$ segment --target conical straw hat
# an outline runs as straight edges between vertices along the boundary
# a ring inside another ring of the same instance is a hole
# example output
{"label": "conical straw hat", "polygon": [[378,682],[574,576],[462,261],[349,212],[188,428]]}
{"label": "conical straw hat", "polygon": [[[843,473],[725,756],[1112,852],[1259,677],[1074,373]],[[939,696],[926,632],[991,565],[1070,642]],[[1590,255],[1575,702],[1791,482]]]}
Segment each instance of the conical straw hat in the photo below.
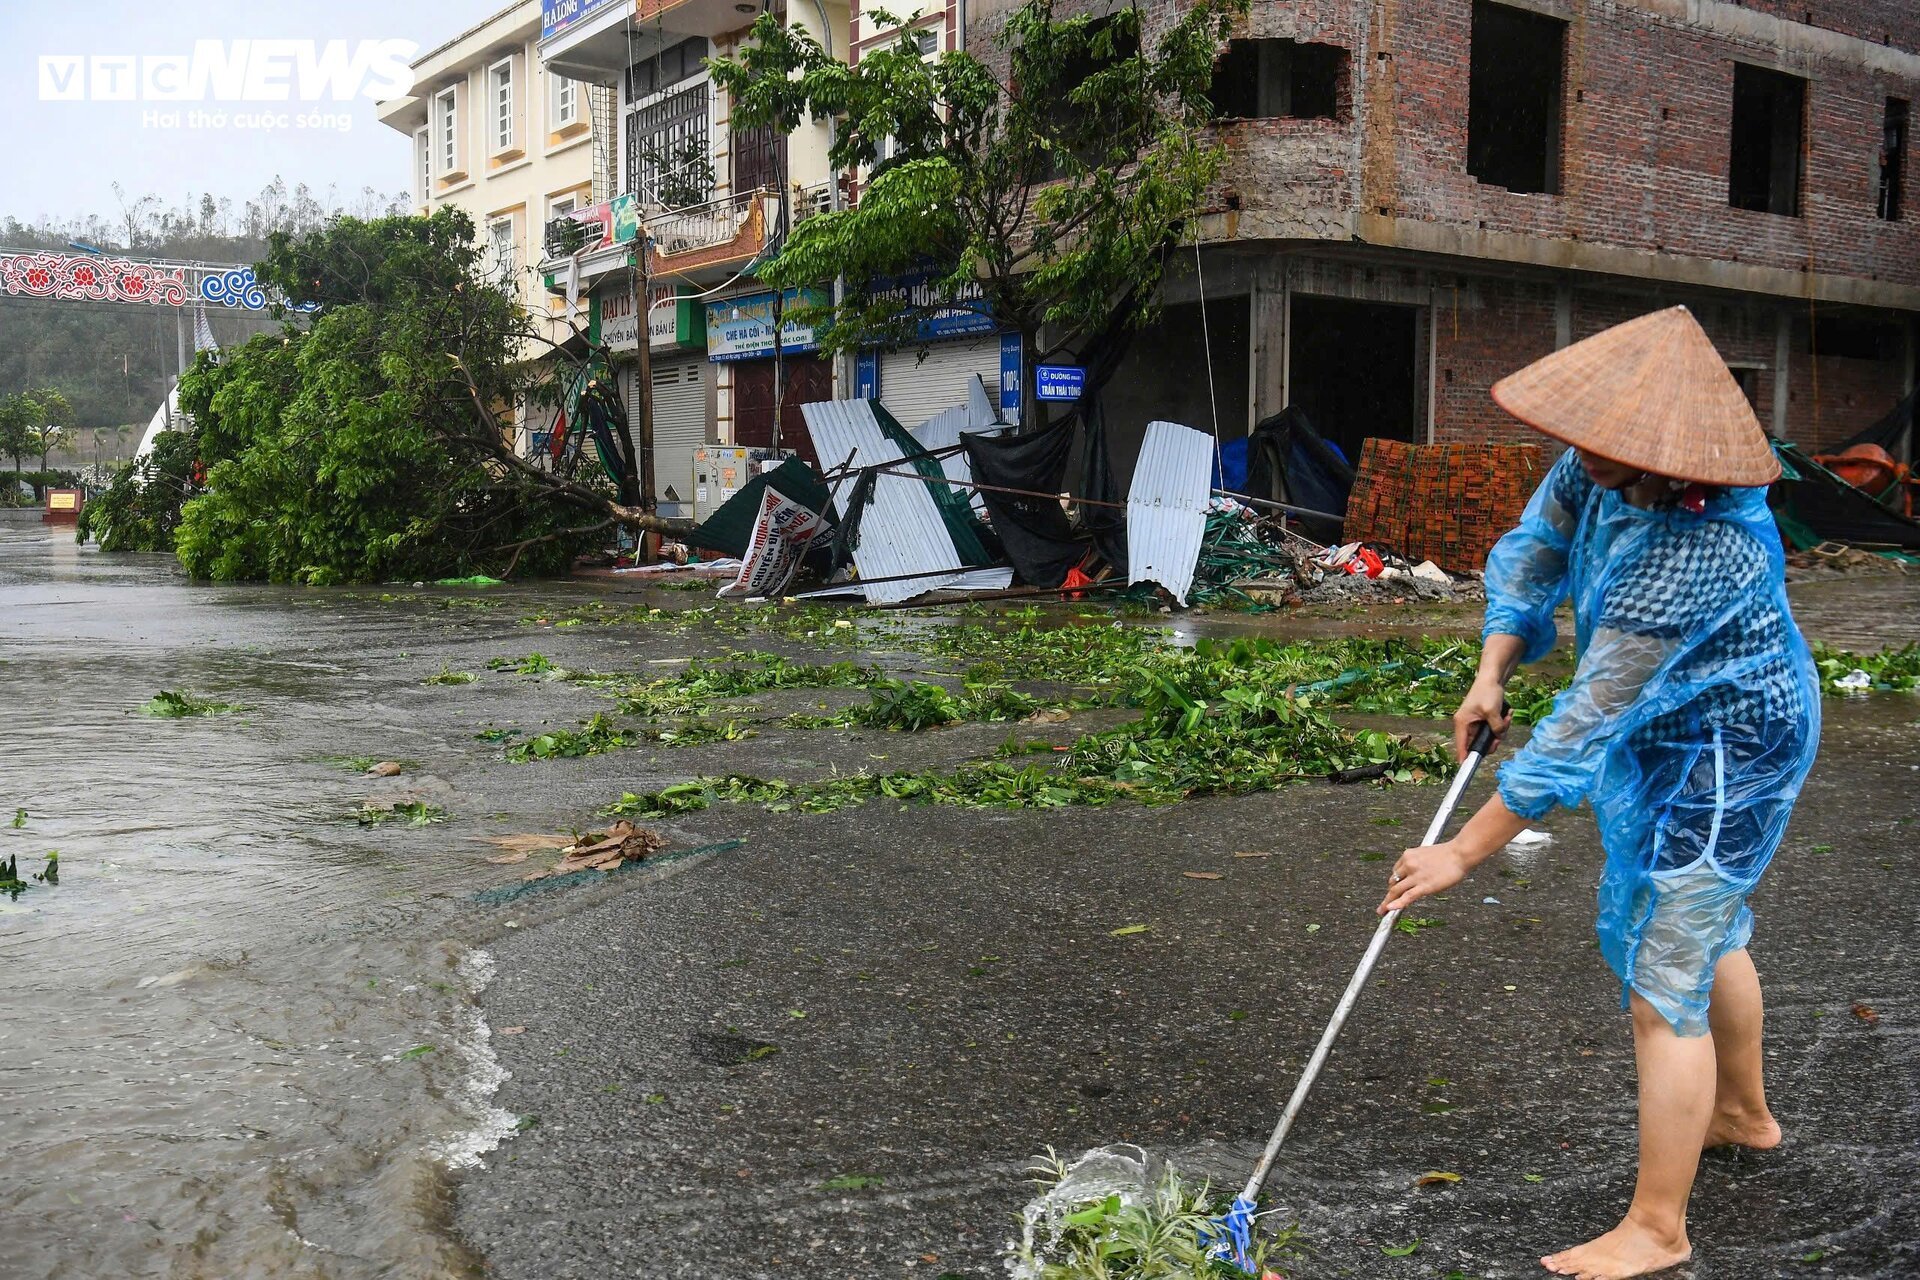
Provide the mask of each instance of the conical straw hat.
{"label": "conical straw hat", "polygon": [[1508,413],[1553,438],[1608,459],[1661,476],[1716,485],[1747,487],[1770,484],[1782,470],[1746,397],[1704,331],[1685,306],[1676,306],[1617,325],[1543,358],[1494,384],[1491,396]]}

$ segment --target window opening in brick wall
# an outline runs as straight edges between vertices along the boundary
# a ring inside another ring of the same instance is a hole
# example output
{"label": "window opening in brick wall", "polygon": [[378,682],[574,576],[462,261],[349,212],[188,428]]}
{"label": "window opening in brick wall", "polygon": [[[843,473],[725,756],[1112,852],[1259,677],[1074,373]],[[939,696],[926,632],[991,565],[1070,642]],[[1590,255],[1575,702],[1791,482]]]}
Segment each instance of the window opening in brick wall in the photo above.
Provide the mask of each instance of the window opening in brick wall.
{"label": "window opening in brick wall", "polygon": [[1563,86],[1566,22],[1483,0],[1476,0],[1473,10],[1468,125],[1468,173],[1482,182],[1522,193],[1558,193],[1560,185]]}
{"label": "window opening in brick wall", "polygon": [[1346,114],[1349,51],[1337,46],[1280,39],[1233,39],[1216,62],[1210,95],[1217,116],[1223,119],[1275,118],[1340,118]]}
{"label": "window opening in brick wall", "polygon": [[1729,204],[1737,208],[1796,217],[1800,214],[1807,81],[1799,77],[1742,63],[1735,63],[1729,167]]}
{"label": "window opening in brick wall", "polygon": [[1295,293],[1290,299],[1288,399],[1303,410],[1321,436],[1337,445],[1349,460],[1357,463],[1364,440],[1372,436],[1411,442],[1425,439],[1425,388],[1428,364],[1419,307],[1378,303]]}
{"label": "window opening in brick wall", "polygon": [[1823,358],[1838,358],[1871,361],[1887,361],[1900,358],[1903,346],[1901,327],[1871,315],[1819,315],[1807,332],[1806,353]]}
{"label": "window opening in brick wall", "polygon": [[1882,146],[1880,154],[1880,174],[1877,211],[1879,217],[1886,220],[1899,220],[1901,216],[1902,192],[1906,162],[1910,104],[1906,100],[1890,98],[1886,101]]}

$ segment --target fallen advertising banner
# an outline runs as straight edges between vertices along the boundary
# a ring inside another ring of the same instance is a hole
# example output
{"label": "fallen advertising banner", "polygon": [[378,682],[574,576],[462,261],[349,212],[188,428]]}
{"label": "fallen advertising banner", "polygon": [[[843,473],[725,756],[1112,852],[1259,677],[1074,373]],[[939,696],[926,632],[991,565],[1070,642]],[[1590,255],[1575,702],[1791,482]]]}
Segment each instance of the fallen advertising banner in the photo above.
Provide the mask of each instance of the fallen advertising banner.
{"label": "fallen advertising banner", "polygon": [[763,493],[759,512],[739,575],[717,593],[722,598],[770,597],[782,594],[796,572],[807,547],[826,525],[822,516],[769,486]]}

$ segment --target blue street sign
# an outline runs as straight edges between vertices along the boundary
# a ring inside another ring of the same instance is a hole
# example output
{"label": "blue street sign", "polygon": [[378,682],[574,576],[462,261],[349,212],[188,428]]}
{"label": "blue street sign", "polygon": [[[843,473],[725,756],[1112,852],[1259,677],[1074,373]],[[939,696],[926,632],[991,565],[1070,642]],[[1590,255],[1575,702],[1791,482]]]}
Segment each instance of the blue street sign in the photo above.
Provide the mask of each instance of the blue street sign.
{"label": "blue street sign", "polygon": [[1002,419],[1018,424],[1021,396],[1022,344],[1021,334],[1008,332],[1001,337],[1001,374],[999,403]]}
{"label": "blue street sign", "polygon": [[878,398],[879,390],[879,368],[878,353],[872,349],[859,352],[856,361],[854,398],[873,400]]}
{"label": "blue street sign", "polygon": [[1042,401],[1075,401],[1081,397],[1085,383],[1085,369],[1076,366],[1043,365],[1036,367],[1036,398]]}

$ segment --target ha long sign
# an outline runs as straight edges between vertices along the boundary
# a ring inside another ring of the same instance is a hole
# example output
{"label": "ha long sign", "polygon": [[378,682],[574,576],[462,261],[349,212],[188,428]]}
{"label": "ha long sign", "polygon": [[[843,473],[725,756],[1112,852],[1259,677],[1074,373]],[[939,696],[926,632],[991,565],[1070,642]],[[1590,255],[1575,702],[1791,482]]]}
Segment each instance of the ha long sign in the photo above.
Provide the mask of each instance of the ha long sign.
{"label": "ha long sign", "polygon": [[[0,291],[9,296],[55,300],[143,304],[181,308],[210,305],[261,311],[278,300],[258,282],[251,266],[133,259],[95,255],[70,255],[54,251],[0,251]],[[294,310],[314,310],[310,303]]]}

